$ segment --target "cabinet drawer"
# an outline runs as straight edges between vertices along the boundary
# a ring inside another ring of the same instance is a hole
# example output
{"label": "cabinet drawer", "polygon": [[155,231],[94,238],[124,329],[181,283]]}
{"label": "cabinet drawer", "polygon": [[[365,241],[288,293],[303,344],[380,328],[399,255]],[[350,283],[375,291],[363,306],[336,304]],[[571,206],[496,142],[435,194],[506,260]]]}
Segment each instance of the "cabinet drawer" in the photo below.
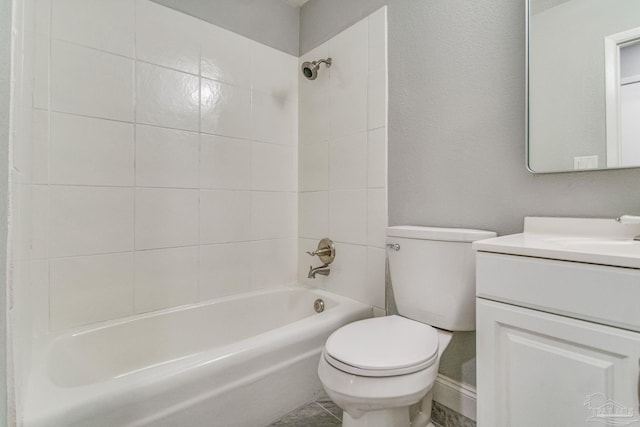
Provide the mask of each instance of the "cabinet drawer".
{"label": "cabinet drawer", "polygon": [[636,269],[607,266],[483,252],[477,252],[476,289],[478,297],[517,305],[632,330],[640,331],[640,270]]}

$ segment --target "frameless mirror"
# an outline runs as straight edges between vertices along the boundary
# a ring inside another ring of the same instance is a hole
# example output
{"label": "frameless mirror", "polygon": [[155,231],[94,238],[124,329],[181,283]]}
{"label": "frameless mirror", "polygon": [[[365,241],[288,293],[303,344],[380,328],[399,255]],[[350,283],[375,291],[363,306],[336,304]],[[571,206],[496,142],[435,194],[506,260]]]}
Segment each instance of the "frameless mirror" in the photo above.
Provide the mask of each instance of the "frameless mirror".
{"label": "frameless mirror", "polygon": [[640,167],[640,0],[528,0],[527,72],[528,76],[527,139],[527,165],[532,172],[554,172],[593,169]]}

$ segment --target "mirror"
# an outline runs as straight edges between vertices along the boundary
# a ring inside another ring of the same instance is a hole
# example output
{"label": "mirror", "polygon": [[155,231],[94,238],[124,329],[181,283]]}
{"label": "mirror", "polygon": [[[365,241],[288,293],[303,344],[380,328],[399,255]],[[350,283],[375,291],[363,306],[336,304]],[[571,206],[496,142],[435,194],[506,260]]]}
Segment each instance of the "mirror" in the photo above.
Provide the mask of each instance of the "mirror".
{"label": "mirror", "polygon": [[640,167],[640,0],[528,0],[527,73],[527,166],[535,173],[614,168]]}

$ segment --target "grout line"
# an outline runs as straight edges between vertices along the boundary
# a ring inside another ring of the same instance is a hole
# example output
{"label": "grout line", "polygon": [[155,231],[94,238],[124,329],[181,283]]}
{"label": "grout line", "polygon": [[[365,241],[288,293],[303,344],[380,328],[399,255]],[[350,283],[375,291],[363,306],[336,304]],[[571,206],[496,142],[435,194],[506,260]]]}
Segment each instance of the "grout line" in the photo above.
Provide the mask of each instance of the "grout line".
{"label": "grout line", "polygon": [[[99,188],[108,189],[157,190],[194,191],[199,190],[213,192],[233,192],[248,193],[246,192],[257,193],[288,194],[295,195],[299,193],[294,190],[272,190],[254,189],[222,188],[217,188],[179,187],[147,186],[123,185],[86,184],[63,183],[57,184],[32,183],[31,185],[38,186],[58,187],[77,188]],[[339,191],[349,191],[347,190],[336,190]],[[366,189],[367,188],[362,188],[359,190]]]}
{"label": "grout line", "polygon": [[316,401],[314,402],[313,403],[317,405],[334,418],[339,421],[343,421],[341,419],[336,416],[326,408],[320,403]]}
{"label": "grout line", "polygon": [[202,49],[202,43],[200,43],[198,47],[199,56],[198,57],[199,81],[198,94],[198,185],[199,189],[198,194],[197,219],[198,235],[198,242],[196,266],[196,300],[200,301],[202,296],[201,281],[201,256],[202,222],[202,196],[203,192],[202,183],[202,147],[203,143],[202,139],[202,64],[203,60]]}
{"label": "grout line", "polygon": [[202,79],[216,82],[233,87],[248,90],[252,92],[255,91],[259,93],[278,98],[271,93],[262,89],[254,88],[253,83],[248,86],[239,85],[236,83],[207,76],[202,74],[202,55],[198,55],[198,72],[196,73],[177,68],[140,58],[137,53],[136,48],[137,38],[136,30],[134,27],[134,53],[132,57],[124,54],[106,50],[74,41],[55,37],[50,37],[50,43],[57,42],[93,51],[144,64],[149,65],[171,71],[189,75],[190,76],[202,78]]}
{"label": "grout line", "polygon": [[[136,201],[137,185],[137,141],[138,137],[137,128],[137,106],[138,102],[137,95],[137,88],[138,68],[137,63],[134,59],[133,64],[133,119],[134,123],[133,128],[134,141],[133,148],[133,157],[134,161],[133,168],[133,228],[132,232],[133,246],[133,278],[132,301],[132,305],[131,309],[133,314],[137,312],[136,305],[137,274],[136,245],[136,209],[137,205]],[[133,49],[134,57],[137,57],[137,32],[138,10],[138,2],[134,0],[134,20],[133,24],[134,38]]]}
{"label": "grout line", "polygon": [[[47,84],[46,104],[47,118],[47,157],[46,161],[47,165],[46,178],[47,185],[46,198],[47,207],[46,212],[46,228],[47,248],[46,252],[47,262],[47,284],[48,290],[47,295],[48,299],[47,328],[47,335],[51,334],[52,330],[52,320],[51,275],[51,222],[52,212],[50,176],[51,172],[52,125],[53,120],[52,107],[52,81],[53,59],[53,39],[52,35],[53,31],[53,0],[49,5],[49,17],[47,60],[47,74],[46,78]],[[35,84],[34,86],[34,94],[35,92]]]}
{"label": "grout line", "polygon": [[[33,108],[36,110],[45,111],[49,111],[50,113],[61,114],[79,117],[133,125],[134,126],[143,126],[188,133],[214,137],[225,138],[258,143],[281,147],[294,148],[296,144],[290,143],[285,143],[287,144],[262,140],[214,133],[198,130],[170,127],[157,124],[152,124],[141,122],[137,122],[135,116],[132,121],[122,120],[79,113],[60,110],[55,110],[51,108],[44,109],[42,108]],[[134,107],[134,117],[135,115],[135,105]]]}

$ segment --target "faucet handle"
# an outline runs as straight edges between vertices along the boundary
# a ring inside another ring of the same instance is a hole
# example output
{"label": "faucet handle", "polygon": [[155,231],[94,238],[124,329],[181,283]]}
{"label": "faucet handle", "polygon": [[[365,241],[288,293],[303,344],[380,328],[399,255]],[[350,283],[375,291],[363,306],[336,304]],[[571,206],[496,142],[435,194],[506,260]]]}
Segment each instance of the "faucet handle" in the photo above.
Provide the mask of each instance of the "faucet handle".
{"label": "faucet handle", "polygon": [[323,238],[318,244],[316,250],[312,252],[308,251],[306,253],[311,256],[318,256],[323,264],[330,264],[334,261],[336,252],[334,243],[328,238]]}
{"label": "faucet handle", "polygon": [[329,254],[331,253],[331,248],[325,247],[326,248],[318,249],[317,250],[312,252],[308,251],[306,253],[311,256],[319,256]]}

